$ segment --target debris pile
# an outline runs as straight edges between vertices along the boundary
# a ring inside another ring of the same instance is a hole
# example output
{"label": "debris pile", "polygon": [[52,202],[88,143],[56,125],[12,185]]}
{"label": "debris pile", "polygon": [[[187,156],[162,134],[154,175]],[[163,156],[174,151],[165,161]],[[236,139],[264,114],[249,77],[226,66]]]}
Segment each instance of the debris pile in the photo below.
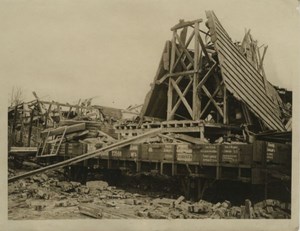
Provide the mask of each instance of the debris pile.
{"label": "debris pile", "polygon": [[19,180],[9,185],[9,215],[12,219],[51,218],[88,218],[90,217],[98,219],[105,218],[124,218],[147,219],[201,219],[205,218],[220,219],[266,219],[277,219],[290,218],[290,212],[291,208],[290,204],[270,199],[257,203],[252,206],[249,200],[245,200],[245,205],[239,206],[232,206],[229,201],[219,202],[214,204],[203,200],[196,202],[192,202],[181,196],[176,199],[165,198],[158,195],[156,197],[134,193],[130,193],[110,185],[104,181],[88,181],[85,186],[77,182],[61,181],[52,173],[51,177],[45,174],[42,174]]}

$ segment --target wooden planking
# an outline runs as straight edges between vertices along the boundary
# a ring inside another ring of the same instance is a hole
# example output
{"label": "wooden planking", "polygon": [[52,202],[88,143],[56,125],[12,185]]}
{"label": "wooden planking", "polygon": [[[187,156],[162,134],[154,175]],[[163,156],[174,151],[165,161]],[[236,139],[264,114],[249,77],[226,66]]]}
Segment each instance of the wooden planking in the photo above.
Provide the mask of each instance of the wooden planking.
{"label": "wooden planking", "polygon": [[[243,78],[244,84],[242,87],[238,86],[241,84],[237,84],[237,86],[236,90],[240,90],[240,88],[242,88],[245,93],[245,94],[249,94],[251,95],[251,99],[253,98],[256,102],[257,103],[253,105],[261,108],[261,112],[263,113],[267,112],[266,118],[268,118],[271,114],[271,116],[275,121],[281,115],[277,114],[276,116],[277,109],[271,100],[267,97],[265,91],[264,93],[263,88],[259,88],[253,83],[256,81],[251,81],[251,77],[248,76],[243,72],[241,70],[237,65],[232,64],[230,59],[226,59],[223,61],[222,68],[225,69],[229,74],[230,72],[231,78],[227,76],[227,80],[231,80],[226,82],[228,84],[232,84],[233,79],[236,81],[241,81],[240,78],[238,80],[237,76],[241,76]],[[265,99],[263,100],[266,101],[266,104],[261,104],[261,99]],[[253,94],[253,90],[251,89],[256,89],[256,94]],[[223,54],[223,51],[219,53]]]}
{"label": "wooden planking", "polygon": [[[264,79],[261,75],[249,62],[236,48],[236,46],[226,39],[221,33],[217,32],[217,35],[223,38],[221,41],[221,39],[217,41],[217,42],[222,44],[232,56],[236,58],[235,59],[234,61],[238,63],[238,65],[239,65],[244,68],[244,70],[249,74],[247,75],[251,75],[254,80],[254,78],[259,82],[256,82],[264,87]],[[246,60],[247,62],[244,61]]]}
{"label": "wooden planking", "polygon": [[[166,104],[167,100],[167,92],[166,88],[162,85],[159,85],[155,84],[151,86],[151,89],[147,94],[145,98],[143,106],[140,115],[142,119],[145,116],[149,116],[153,117],[164,118],[165,116],[161,109],[164,107],[160,107],[156,102],[160,101],[160,105]],[[157,71],[153,81],[154,83],[160,80],[164,75],[168,73],[168,71],[164,69],[163,58],[164,54],[170,52],[171,42],[172,41],[166,41],[165,46],[163,50]]]}
{"label": "wooden planking", "polygon": [[212,40],[215,44],[221,66],[222,74],[229,91],[240,98],[249,108],[254,114],[261,118],[269,129],[273,129],[283,131],[285,130],[280,118],[280,112],[272,100],[268,96],[264,88],[263,77],[238,50],[219,21],[212,11],[207,12],[208,23],[211,29]]}
{"label": "wooden planking", "polygon": [[[257,95],[255,95],[253,96],[258,104],[260,105],[260,100],[261,99],[257,99],[257,97],[265,97],[265,93],[260,91],[259,90],[253,83],[255,81],[250,81],[252,80],[247,77],[249,76],[245,76],[243,72],[241,72],[239,68],[236,67],[238,66],[233,65],[227,60],[226,60],[223,62],[227,64],[226,65],[222,65],[223,68],[227,70],[227,72],[231,73],[236,76],[237,75],[239,75],[243,77],[245,81],[244,80],[245,84],[248,84],[249,87],[246,86],[243,86],[243,89],[248,92],[248,93],[252,94],[251,90],[249,93],[249,88],[250,87],[257,90]],[[273,108],[274,104],[272,106],[272,100],[271,102],[269,98],[268,98],[264,100],[269,101],[266,108],[263,109],[268,110],[269,110],[274,113],[274,109],[276,112],[277,108]],[[261,106],[265,106],[263,105],[261,105]],[[277,117],[276,116],[276,115],[273,116]],[[239,79],[238,80],[239,82]]]}

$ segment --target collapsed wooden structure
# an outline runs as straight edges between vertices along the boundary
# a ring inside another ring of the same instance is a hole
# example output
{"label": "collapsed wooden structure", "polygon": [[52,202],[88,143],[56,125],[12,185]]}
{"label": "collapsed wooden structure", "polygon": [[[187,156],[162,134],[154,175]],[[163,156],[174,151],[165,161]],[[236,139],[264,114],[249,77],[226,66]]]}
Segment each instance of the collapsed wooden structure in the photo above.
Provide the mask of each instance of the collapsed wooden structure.
{"label": "collapsed wooden structure", "polygon": [[[36,96],[35,107],[42,111],[45,104],[49,105],[42,114],[44,129],[50,126],[57,112],[59,119],[59,126],[41,131],[37,158],[62,156],[62,162],[9,180],[11,181],[47,170],[81,163],[86,168],[120,169],[138,172],[153,171],[164,175],[190,177],[194,179],[235,180],[260,184],[267,182],[267,173],[270,166],[274,167],[284,175],[289,175],[291,168],[291,97],[284,89],[275,88],[266,78],[263,63],[267,47],[262,53],[248,30],[241,43],[233,42],[213,12],[206,11],[207,20],[205,24],[202,19],[187,22],[182,20],[172,28],[172,40],[166,42],[156,75],[150,91],[146,96],[140,115],[134,121],[120,120],[119,111],[113,110],[105,115],[103,107],[92,107],[88,105],[57,105],[57,111],[51,111],[52,103],[42,101]],[[97,125],[97,134],[110,139],[107,143],[87,145],[83,140]],[[68,153],[68,145],[62,146],[69,140],[76,140],[75,152]],[[113,125],[115,130],[108,132],[103,124]],[[66,112],[61,112],[61,106],[70,107]],[[15,130],[16,119],[12,119],[12,130]],[[203,184],[199,181],[198,190],[202,190]],[[35,118],[33,112],[29,119]]]}
{"label": "collapsed wooden structure", "polygon": [[267,81],[263,67],[263,62],[266,50],[266,46],[261,57],[257,44],[248,31],[240,44],[233,42],[213,12],[206,11],[207,21],[204,26],[201,19],[189,22],[180,21],[180,23],[171,28],[173,34],[171,42],[167,40],[162,56],[152,87],[145,100],[142,110],[141,117],[152,117],[165,121],[189,120],[198,121],[206,125],[220,127],[227,133],[235,133],[240,130],[241,125],[245,125],[243,130],[255,134],[267,130],[286,131],[285,125],[291,115],[289,110],[289,116],[283,115],[287,110],[278,93],[272,85]]}

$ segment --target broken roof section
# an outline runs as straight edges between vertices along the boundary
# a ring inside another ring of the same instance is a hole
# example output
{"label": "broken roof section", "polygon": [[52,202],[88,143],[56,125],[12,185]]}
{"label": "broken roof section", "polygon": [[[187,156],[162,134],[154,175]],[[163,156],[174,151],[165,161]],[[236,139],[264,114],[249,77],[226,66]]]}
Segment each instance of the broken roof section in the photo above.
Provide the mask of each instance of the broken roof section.
{"label": "broken roof section", "polygon": [[225,30],[216,16],[213,11],[207,11],[206,13],[208,21],[207,22],[210,32],[211,39],[217,52],[223,78],[227,88],[235,97],[245,103],[248,107],[256,116],[260,118],[269,129],[283,131],[285,130],[284,126],[281,121],[281,112],[278,105],[270,97],[268,93],[268,89],[273,86],[265,86],[266,82],[264,78],[254,66],[242,55]]}

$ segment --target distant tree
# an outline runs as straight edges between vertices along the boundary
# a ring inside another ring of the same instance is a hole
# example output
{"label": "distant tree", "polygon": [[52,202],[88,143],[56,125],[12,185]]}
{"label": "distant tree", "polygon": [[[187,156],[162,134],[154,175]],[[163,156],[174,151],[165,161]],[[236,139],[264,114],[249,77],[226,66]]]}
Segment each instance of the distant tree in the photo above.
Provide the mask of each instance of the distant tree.
{"label": "distant tree", "polygon": [[10,100],[10,106],[14,106],[19,104],[23,102],[24,100],[23,96],[23,92],[22,88],[18,87],[13,87],[12,90]]}

